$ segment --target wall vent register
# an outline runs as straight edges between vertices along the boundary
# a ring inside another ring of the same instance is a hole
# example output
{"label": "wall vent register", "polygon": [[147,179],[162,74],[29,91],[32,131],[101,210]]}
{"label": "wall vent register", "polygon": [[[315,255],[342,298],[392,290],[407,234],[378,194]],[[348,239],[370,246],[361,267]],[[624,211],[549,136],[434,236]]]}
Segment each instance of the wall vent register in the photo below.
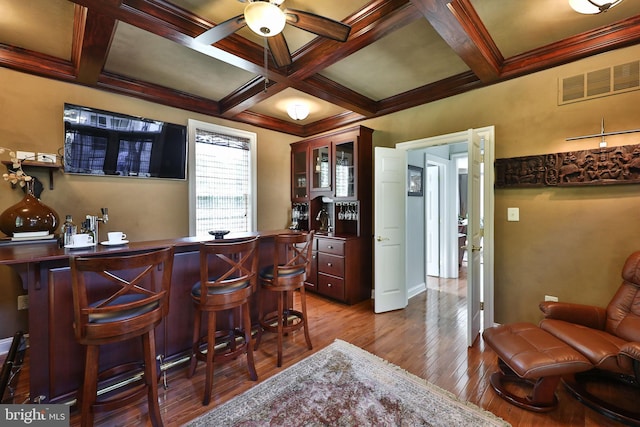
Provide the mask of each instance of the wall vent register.
{"label": "wall vent register", "polygon": [[560,105],[627,92],[640,89],[640,61],[634,61],[625,64],[617,65],[576,75],[563,77],[559,79],[558,86],[558,104]]}

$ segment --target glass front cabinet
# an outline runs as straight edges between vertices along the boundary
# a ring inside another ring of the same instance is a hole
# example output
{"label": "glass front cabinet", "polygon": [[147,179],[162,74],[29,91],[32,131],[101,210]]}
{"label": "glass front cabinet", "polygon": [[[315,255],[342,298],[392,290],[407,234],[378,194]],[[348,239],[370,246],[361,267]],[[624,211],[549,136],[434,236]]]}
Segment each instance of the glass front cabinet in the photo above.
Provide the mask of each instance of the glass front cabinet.
{"label": "glass front cabinet", "polygon": [[353,198],[356,196],[355,189],[355,182],[356,178],[355,173],[355,165],[354,149],[355,141],[343,142],[335,143],[334,148],[335,153],[333,169],[335,170],[335,198]]}
{"label": "glass front cabinet", "polygon": [[291,145],[292,159],[292,228],[299,230],[315,230],[317,255],[314,259],[317,265],[308,280],[307,289],[327,297],[351,304],[370,298],[372,286],[372,184],[372,160],[373,154],[371,129],[359,126],[297,142]]}
{"label": "glass front cabinet", "polygon": [[312,179],[311,192],[313,197],[321,195],[331,196],[332,190],[332,164],[330,155],[331,153],[331,146],[326,143],[326,141],[322,141],[318,144],[312,144],[310,147],[311,152],[310,163],[310,167]]}
{"label": "glass front cabinet", "polygon": [[303,146],[292,147],[292,173],[291,177],[292,181],[292,188],[291,197],[294,202],[303,202],[308,201],[308,186],[307,167],[308,163],[307,158],[307,147]]}

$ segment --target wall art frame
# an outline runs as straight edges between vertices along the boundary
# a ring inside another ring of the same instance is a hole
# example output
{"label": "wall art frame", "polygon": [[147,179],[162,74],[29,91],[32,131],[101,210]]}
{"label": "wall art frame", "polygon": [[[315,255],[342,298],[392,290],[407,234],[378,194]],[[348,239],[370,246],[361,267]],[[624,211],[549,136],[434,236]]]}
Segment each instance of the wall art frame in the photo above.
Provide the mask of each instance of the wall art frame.
{"label": "wall art frame", "polygon": [[594,186],[620,184],[635,184],[640,183],[640,144],[611,147],[600,147],[595,149],[529,156],[501,159],[496,159],[495,165],[496,171],[495,188],[557,187],[580,186]]}
{"label": "wall art frame", "polygon": [[407,182],[408,196],[422,197],[424,193],[423,190],[423,184],[424,180],[423,173],[423,168],[418,166],[408,165],[407,178]]}

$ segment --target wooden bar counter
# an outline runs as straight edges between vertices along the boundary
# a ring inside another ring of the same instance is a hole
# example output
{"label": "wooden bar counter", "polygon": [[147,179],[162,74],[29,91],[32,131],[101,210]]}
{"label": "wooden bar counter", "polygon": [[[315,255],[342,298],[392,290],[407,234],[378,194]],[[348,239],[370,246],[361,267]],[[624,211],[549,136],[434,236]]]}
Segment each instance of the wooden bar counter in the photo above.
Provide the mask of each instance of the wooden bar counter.
{"label": "wooden bar counter", "polygon": [[[191,287],[199,280],[199,243],[212,239],[188,237],[178,239],[141,242],[131,242],[124,246],[97,246],[87,249],[73,250],[60,248],[56,242],[36,243],[0,244],[0,263],[14,268],[22,278],[24,288],[28,290],[29,302],[30,382],[30,393],[32,401],[59,403],[74,401],[76,391],[81,384],[84,352],[82,346],[76,343],[73,328],[73,305],[69,257],[76,255],[120,255],[175,245],[175,255],[168,317],[156,329],[156,352],[162,356],[162,369],[180,364],[190,353],[194,312],[190,294]],[[264,232],[228,234],[224,240],[230,240],[260,236],[260,267],[273,263],[274,235],[292,232],[288,230],[277,230]],[[140,352],[137,346],[125,346],[119,344],[106,346],[101,351],[101,369],[129,360]],[[252,322],[257,323],[257,304],[261,296],[258,289],[252,301]],[[276,300],[263,300],[267,308],[275,309]],[[220,316],[218,322],[227,323],[227,316]]]}

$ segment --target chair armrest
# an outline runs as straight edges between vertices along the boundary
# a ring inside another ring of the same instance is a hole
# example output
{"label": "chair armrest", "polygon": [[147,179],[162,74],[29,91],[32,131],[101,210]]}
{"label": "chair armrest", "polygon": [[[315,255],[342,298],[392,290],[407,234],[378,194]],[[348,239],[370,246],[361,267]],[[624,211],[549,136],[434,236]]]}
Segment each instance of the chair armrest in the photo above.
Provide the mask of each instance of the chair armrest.
{"label": "chair armrest", "polygon": [[638,342],[629,342],[625,344],[620,348],[620,354],[623,354],[637,361],[640,361],[640,343]]}
{"label": "chair armrest", "polygon": [[640,379],[640,342],[628,342],[621,347],[618,356],[618,364],[624,369],[629,371],[633,371],[635,376],[636,380]]}
{"label": "chair armrest", "polygon": [[545,318],[550,319],[562,320],[568,322],[585,326],[593,329],[604,330],[606,321],[606,310],[601,307],[586,305],[562,302],[545,301],[540,303],[539,307]]}

